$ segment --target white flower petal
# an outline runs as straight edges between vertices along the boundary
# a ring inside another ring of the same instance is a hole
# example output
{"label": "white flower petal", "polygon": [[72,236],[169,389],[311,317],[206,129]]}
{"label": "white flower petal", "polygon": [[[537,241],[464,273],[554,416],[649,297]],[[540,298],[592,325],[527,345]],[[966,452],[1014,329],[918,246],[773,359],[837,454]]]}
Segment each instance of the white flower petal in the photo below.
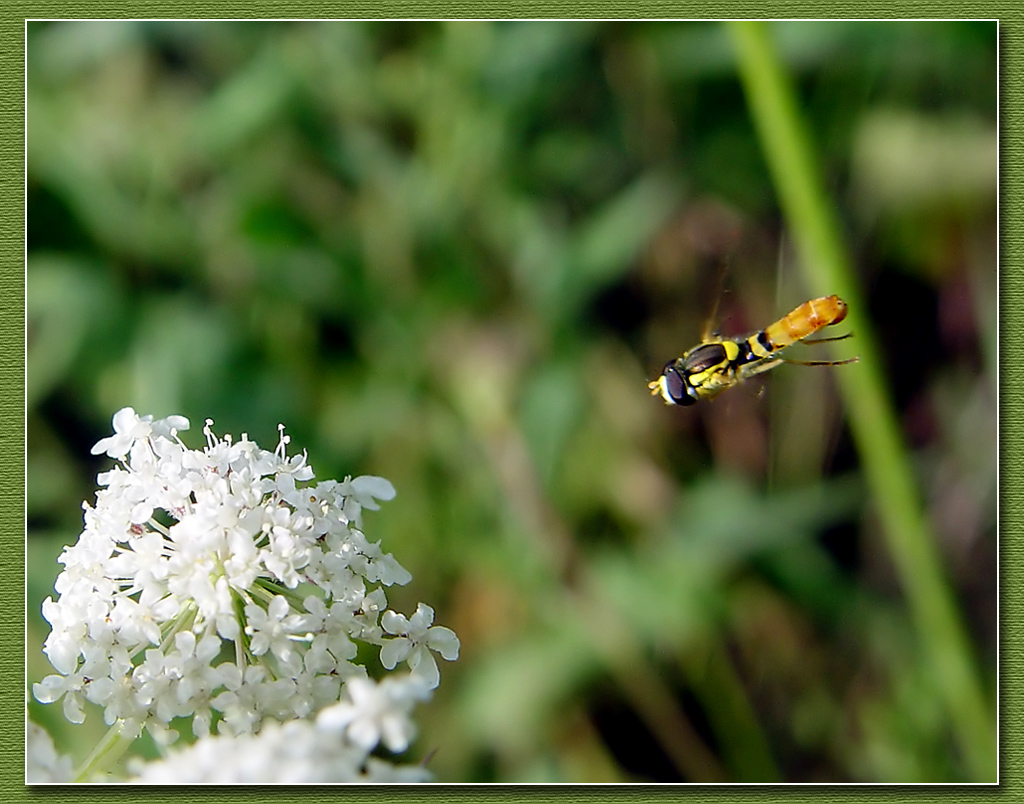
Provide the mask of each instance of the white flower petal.
{"label": "white flower petal", "polygon": [[401,637],[385,641],[381,648],[380,657],[381,662],[384,667],[389,670],[394,669],[397,664],[408,656],[412,648],[412,643],[407,639]]}

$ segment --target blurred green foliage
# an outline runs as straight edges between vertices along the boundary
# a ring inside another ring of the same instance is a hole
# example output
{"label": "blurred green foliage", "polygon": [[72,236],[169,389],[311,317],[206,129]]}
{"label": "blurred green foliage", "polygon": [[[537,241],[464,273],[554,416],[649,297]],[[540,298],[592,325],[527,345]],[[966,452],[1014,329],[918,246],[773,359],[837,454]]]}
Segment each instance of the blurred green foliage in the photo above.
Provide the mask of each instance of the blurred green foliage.
{"label": "blurred green foliage", "polygon": [[[88,454],[119,407],[192,419],[186,442],[198,447],[202,422],[272,447],[281,421],[321,478],[380,473],[399,493],[364,525],[414,576],[389,599],[402,612],[425,600],[463,640],[460,661],[444,666],[437,698],[419,712],[420,752],[444,781],[970,781],[903,602],[833,387],[832,369],[785,368],[696,409],[667,409],[644,388],[661,366],[697,341],[712,307],[725,334],[758,329],[804,300],[725,30],[716,23],[473,22],[425,23],[58,22],[28,24],[28,682],[47,674],[39,604],[51,591],[61,545],[74,541],[101,462]],[[798,89],[885,351],[886,369],[942,556],[994,701],[996,640],[996,23],[790,22],[770,26]],[[83,756],[101,725],[61,726],[59,708],[31,705],[64,750]],[[852,354],[857,338],[828,354]]]}

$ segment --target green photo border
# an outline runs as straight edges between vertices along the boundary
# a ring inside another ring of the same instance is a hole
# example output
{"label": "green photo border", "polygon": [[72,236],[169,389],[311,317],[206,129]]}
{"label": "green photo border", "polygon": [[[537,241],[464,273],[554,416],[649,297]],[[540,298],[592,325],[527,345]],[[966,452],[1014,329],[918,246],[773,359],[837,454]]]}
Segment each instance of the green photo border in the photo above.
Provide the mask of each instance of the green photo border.
{"label": "green photo border", "polygon": [[[6,583],[5,617],[0,620],[0,679],[5,680],[0,755],[0,803],[33,800],[130,801],[141,795],[138,787],[87,786],[28,788],[24,785],[25,359],[24,35],[26,18],[114,18],[130,16],[165,18],[232,18],[261,15],[296,18],[398,17],[403,18],[489,18],[527,16],[537,18],[740,18],[774,13],[791,18],[889,18],[901,10],[913,18],[1000,19],[1001,162],[1000,319],[1001,372],[1000,447],[1001,492],[1000,507],[1001,636],[1000,651],[1000,784],[996,786],[747,786],[461,786],[342,788],[201,788],[188,791],[202,800],[250,801],[271,796],[281,804],[342,800],[377,801],[516,801],[528,795],[531,801],[765,801],[784,794],[788,803],[832,799],[847,801],[901,800],[909,795],[920,804],[930,801],[1011,797],[1023,790],[1017,772],[1024,764],[1024,752],[1019,744],[1018,675],[1024,635],[1016,592],[1024,582],[1015,535],[1024,498],[1020,480],[1020,416],[1024,411],[1024,396],[1014,347],[1024,313],[1024,290],[1019,263],[1024,235],[1017,226],[1024,161],[1021,121],[1024,12],[992,3],[925,2],[896,7],[880,3],[833,5],[802,0],[768,5],[754,3],[576,0],[519,0],[515,2],[368,2],[364,0],[327,4],[298,1],[241,5],[210,0],[203,2],[112,3],[89,0],[72,4],[15,2],[0,13],[0,69],[3,134],[0,143],[5,204],[0,208],[3,257],[0,294],[0,374],[4,388],[0,400],[0,472],[4,481],[0,485],[0,570]],[[150,801],[180,800],[181,789],[157,788],[141,793]]]}

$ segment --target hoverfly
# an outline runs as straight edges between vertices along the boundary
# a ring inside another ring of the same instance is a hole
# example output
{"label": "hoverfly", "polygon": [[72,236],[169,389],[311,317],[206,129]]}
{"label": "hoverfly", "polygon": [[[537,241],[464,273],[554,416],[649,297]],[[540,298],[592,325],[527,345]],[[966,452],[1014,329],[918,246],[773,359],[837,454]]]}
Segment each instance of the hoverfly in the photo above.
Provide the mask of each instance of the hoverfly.
{"label": "hoverfly", "polygon": [[825,327],[840,323],[847,314],[847,304],[835,294],[807,301],[764,329],[751,335],[729,338],[706,334],[701,343],[665,365],[660,378],[647,384],[652,395],[661,395],[667,404],[689,406],[702,399],[712,398],[724,390],[783,363],[806,365],[840,365],[859,361],[858,357],[835,361],[795,361],[782,357],[780,353],[795,342],[814,343],[843,340],[851,334],[808,341],[807,338]]}

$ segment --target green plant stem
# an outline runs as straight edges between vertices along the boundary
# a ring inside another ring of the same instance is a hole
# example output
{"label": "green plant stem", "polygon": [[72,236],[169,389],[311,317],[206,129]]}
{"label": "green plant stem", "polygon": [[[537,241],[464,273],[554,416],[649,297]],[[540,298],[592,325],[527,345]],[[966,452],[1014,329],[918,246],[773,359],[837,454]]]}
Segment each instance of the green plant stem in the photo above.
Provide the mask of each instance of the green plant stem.
{"label": "green plant stem", "polygon": [[848,320],[856,338],[861,363],[835,372],[870,489],[883,524],[885,536],[926,657],[949,712],[953,728],[968,771],[976,781],[993,781],[996,773],[995,707],[988,702],[973,659],[973,652],[935,546],[935,540],[920,501],[909,456],[884,382],[877,340],[857,282],[839,236],[838,224],[824,190],[790,81],[775,51],[767,24],[758,22],[728,22],[737,52],[739,69],[746,96],[810,290],[817,294],[837,293],[849,303]]}
{"label": "green plant stem", "polygon": [[104,773],[114,766],[135,739],[124,736],[122,724],[118,720],[108,730],[89,756],[75,772],[75,782],[85,782],[91,780],[98,774]]}

